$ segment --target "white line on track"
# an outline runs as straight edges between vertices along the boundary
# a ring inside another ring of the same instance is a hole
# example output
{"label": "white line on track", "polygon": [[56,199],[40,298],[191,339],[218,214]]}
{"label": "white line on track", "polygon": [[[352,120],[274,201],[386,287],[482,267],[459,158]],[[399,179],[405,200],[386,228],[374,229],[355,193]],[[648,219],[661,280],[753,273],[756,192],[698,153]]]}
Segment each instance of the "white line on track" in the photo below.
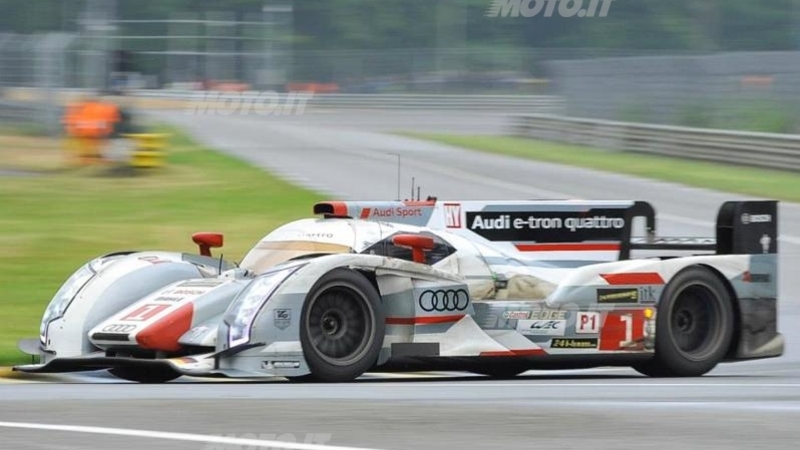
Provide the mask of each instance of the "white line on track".
{"label": "white line on track", "polygon": [[26,429],[91,434],[98,434],[152,439],[223,444],[262,448],[293,450],[380,450],[357,447],[332,446],[319,444],[293,443],[278,441],[227,437],[197,434],[128,429],[69,425],[58,425],[35,423],[13,422],[0,422],[0,428]]}

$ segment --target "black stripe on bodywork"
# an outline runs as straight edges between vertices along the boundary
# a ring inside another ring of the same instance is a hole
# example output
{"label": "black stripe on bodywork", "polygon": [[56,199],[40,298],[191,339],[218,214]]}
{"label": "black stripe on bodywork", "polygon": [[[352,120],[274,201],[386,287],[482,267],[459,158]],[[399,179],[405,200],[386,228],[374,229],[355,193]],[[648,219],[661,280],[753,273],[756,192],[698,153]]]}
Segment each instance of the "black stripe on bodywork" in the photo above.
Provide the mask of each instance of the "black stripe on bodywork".
{"label": "black stripe on bodywork", "polygon": [[96,333],[92,335],[92,339],[100,341],[120,341],[129,342],[129,334],[105,333]]}

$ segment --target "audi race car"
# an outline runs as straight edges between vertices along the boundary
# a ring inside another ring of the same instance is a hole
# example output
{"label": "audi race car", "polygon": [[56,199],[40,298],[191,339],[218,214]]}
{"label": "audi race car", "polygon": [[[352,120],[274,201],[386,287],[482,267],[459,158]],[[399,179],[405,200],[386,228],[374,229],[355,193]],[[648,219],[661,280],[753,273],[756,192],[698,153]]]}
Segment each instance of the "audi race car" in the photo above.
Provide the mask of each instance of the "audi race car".
{"label": "audi race car", "polygon": [[439,201],[435,199],[413,202],[324,202],[313,206],[316,217],[287,223],[266,235],[236,264],[212,258],[210,248],[222,246],[222,235],[207,233],[195,235],[201,255],[160,252],[115,253],[92,260],[72,275],[57,292],[44,313],[38,339],[22,341],[19,348],[39,357],[39,363],[15,367],[23,372],[59,372],[107,369],[117,377],[140,382],[165,382],[181,376],[274,377],[335,382],[352,380],[369,371],[418,370],[459,370],[504,378],[529,370],[629,366],[649,376],[701,376],[719,363],[781,356],[785,341],[777,329],[777,201],[727,202],[719,208],[715,238],[668,238],[656,236],[656,213],[649,203],[632,201]]}

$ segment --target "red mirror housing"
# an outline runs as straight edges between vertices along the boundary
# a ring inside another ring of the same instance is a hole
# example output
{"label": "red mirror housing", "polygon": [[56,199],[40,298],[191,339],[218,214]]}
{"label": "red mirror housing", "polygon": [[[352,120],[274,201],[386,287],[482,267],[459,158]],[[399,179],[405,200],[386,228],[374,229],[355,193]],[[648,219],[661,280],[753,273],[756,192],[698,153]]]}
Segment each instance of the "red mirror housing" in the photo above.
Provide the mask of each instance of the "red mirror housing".
{"label": "red mirror housing", "polygon": [[402,247],[411,248],[413,261],[419,263],[424,263],[425,259],[425,251],[435,249],[435,242],[432,237],[414,234],[400,234],[392,238],[393,244]]}
{"label": "red mirror housing", "polygon": [[192,235],[193,242],[198,245],[202,256],[211,256],[210,248],[219,248],[223,246],[223,234],[219,233],[203,232],[199,232]]}

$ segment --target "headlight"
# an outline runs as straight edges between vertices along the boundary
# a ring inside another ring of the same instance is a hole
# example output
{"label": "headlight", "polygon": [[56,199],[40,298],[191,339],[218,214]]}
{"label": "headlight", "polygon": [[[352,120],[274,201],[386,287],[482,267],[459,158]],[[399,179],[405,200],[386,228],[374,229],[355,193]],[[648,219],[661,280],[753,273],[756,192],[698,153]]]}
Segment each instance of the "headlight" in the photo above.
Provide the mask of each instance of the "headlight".
{"label": "headlight", "polygon": [[47,327],[50,322],[63,316],[69,305],[78,293],[95,274],[91,267],[91,263],[83,266],[70,276],[57,292],[49,304],[44,313],[40,328],[40,338],[43,343],[46,343],[46,337]]}
{"label": "headlight", "polygon": [[71,303],[80,291],[92,278],[97,273],[98,273],[109,264],[123,255],[117,255],[113,256],[97,258],[84,265],[71,275],[54,296],[45,311],[40,326],[40,339],[42,343],[46,343],[47,328],[50,322],[62,317]]}
{"label": "headlight", "polygon": [[277,287],[301,266],[294,266],[289,268],[279,270],[261,275],[250,283],[244,290],[240,292],[229,308],[227,315],[226,322],[229,326],[228,335],[228,340],[230,348],[249,342],[252,325],[259,311]]}

